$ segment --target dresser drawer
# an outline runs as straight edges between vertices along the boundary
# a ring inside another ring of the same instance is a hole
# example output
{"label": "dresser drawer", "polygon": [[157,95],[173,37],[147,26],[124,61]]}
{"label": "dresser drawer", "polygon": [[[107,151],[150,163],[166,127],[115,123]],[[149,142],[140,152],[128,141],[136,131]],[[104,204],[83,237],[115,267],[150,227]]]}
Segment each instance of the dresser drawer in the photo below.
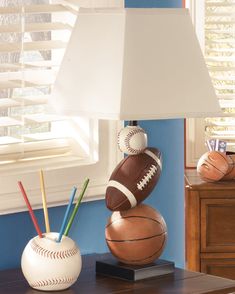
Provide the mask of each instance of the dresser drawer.
{"label": "dresser drawer", "polygon": [[235,252],[235,199],[201,199],[201,252]]}
{"label": "dresser drawer", "polygon": [[201,272],[206,273],[212,275],[218,276],[235,280],[235,253],[229,254],[224,253],[226,254],[220,253],[222,254],[201,254],[204,255],[201,259]]}

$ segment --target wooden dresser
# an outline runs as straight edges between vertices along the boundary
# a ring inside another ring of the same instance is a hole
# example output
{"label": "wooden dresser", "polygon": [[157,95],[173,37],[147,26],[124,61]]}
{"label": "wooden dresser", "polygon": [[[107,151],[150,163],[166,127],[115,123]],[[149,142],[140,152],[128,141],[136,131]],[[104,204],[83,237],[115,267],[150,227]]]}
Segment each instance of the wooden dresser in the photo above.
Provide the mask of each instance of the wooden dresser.
{"label": "wooden dresser", "polygon": [[186,233],[186,265],[187,269],[228,278],[235,280],[235,181],[227,181],[212,183],[207,183],[200,180],[195,170],[190,170],[185,172],[186,207],[185,205]]}

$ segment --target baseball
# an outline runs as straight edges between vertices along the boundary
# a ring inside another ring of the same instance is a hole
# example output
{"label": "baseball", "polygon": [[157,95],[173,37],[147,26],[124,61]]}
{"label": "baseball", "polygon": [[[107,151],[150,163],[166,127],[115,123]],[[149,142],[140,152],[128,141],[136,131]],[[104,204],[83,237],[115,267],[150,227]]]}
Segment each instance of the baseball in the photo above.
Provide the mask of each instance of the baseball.
{"label": "baseball", "polygon": [[59,233],[45,233],[43,239],[38,236],[31,239],[26,246],[23,252],[21,260],[21,266],[23,274],[31,287],[38,290],[49,291],[53,291],[62,290],[68,288],[75,283],[80,273],[82,264],[80,252],[75,242],[71,239],[65,236],[64,235],[60,243],[56,243]]}
{"label": "baseball", "polygon": [[118,145],[120,150],[126,154],[131,155],[133,155],[141,153],[147,146],[147,136],[144,130],[138,126],[127,126],[120,131],[118,135]]}

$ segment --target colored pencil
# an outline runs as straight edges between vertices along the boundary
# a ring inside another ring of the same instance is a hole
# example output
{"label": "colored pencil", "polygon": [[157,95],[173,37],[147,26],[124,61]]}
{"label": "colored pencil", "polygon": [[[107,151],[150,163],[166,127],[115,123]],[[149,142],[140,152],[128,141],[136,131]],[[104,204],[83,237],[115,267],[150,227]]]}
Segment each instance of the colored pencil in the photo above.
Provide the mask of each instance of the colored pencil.
{"label": "colored pencil", "polygon": [[40,177],[40,184],[42,196],[43,209],[44,213],[44,218],[46,230],[47,234],[48,233],[50,232],[50,228],[49,221],[47,205],[45,189],[44,181],[43,172],[41,169],[39,173]]}
{"label": "colored pencil", "polygon": [[57,240],[57,242],[60,242],[62,238],[65,228],[66,225],[68,220],[69,214],[71,210],[74,199],[77,189],[76,187],[73,187],[70,198],[69,203],[66,210],[63,220],[59,234],[59,236]]}
{"label": "colored pencil", "polygon": [[78,210],[79,206],[84,195],[88,185],[89,181],[89,179],[85,179],[84,183],[76,204],[73,211],[71,216],[68,222],[67,226],[65,230],[64,235],[67,236],[71,227]]}
{"label": "colored pencil", "polygon": [[29,201],[26,193],[21,181],[18,181],[18,185],[20,189],[27,206],[32,220],[35,228],[40,238],[42,238],[43,237],[36,218]]}

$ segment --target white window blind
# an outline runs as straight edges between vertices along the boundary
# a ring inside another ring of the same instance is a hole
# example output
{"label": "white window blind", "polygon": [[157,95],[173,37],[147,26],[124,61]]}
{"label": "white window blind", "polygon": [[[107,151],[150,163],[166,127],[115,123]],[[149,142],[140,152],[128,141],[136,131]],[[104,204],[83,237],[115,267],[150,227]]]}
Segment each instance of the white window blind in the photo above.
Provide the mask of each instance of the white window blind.
{"label": "white window blind", "polygon": [[207,64],[221,107],[224,112],[224,116],[220,118],[207,118],[205,121],[205,133],[206,139],[211,138],[218,138],[222,140],[226,140],[228,143],[228,150],[235,151],[235,0],[205,0],[205,11],[204,34],[205,56]]}
{"label": "white window blind", "polygon": [[70,120],[52,113],[47,104],[56,75],[59,66],[74,23],[76,19],[79,1],[64,1],[56,2],[48,0],[0,0],[0,164],[30,161],[40,159],[74,156],[87,156],[90,146],[89,137],[86,141],[87,146],[84,146],[82,138],[90,136],[90,125],[83,119]]}
{"label": "white window blind", "polygon": [[58,116],[48,111],[47,101],[50,97],[50,92],[74,22],[76,18],[79,7],[114,7],[119,8],[124,6],[124,0],[68,0],[64,1],[34,0],[0,0],[0,157],[0,215],[25,210],[25,203],[19,195],[17,181],[21,180],[25,185],[33,208],[41,208],[41,202],[38,169],[43,168],[48,202],[48,206],[55,206],[67,203],[68,196],[73,186],[81,187],[85,177],[90,177],[90,183],[84,201],[103,199],[108,180],[112,171],[122,158],[122,154],[117,147],[117,133],[121,126],[115,121],[100,121],[99,126],[96,121],[77,117],[69,120]]}

